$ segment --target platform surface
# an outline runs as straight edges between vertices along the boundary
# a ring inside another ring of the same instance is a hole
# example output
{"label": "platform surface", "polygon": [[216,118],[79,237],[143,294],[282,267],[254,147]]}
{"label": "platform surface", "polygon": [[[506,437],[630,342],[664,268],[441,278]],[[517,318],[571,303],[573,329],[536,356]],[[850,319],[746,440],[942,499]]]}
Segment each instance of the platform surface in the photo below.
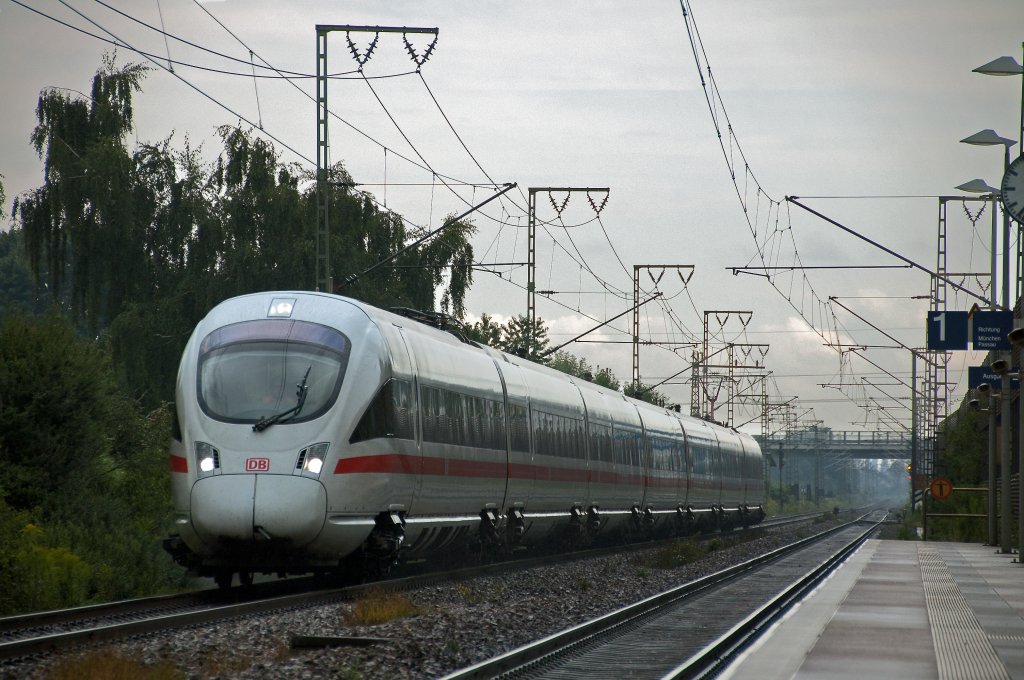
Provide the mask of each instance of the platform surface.
{"label": "platform surface", "polygon": [[871,540],[856,552],[836,573],[789,613],[720,676],[731,680],[772,679],[858,680],[913,679],[1024,680],[1024,568],[1013,555],[1000,554],[997,548],[966,543]]}

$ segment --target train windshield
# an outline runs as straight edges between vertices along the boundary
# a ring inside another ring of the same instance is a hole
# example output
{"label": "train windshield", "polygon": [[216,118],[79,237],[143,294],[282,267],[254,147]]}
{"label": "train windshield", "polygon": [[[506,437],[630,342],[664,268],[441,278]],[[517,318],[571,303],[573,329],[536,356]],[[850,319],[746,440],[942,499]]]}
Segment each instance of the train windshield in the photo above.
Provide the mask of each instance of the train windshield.
{"label": "train windshield", "polygon": [[350,352],[350,343],[347,337],[336,330],[314,323],[291,320],[261,320],[237,323],[217,329],[205,337],[200,346],[197,381],[198,402],[204,413],[217,420],[234,423],[254,423],[297,407],[301,386],[305,377],[306,394],[301,409],[281,424],[304,422],[322,416],[335,402],[343,380]]}

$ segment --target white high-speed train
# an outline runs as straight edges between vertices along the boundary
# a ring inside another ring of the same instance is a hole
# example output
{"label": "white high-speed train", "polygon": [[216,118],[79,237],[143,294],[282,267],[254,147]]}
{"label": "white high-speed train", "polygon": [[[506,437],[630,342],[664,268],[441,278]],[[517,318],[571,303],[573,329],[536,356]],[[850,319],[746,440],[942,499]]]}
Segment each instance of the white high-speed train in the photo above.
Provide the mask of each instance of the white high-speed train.
{"label": "white high-speed train", "polygon": [[648,404],[400,315],[335,295],[306,292],[267,292],[230,299],[215,307],[197,326],[183,353],[176,388],[177,421],[170,459],[177,534],[164,543],[179,562],[227,587],[237,572],[244,583],[256,572],[298,573],[360,570],[393,563],[399,556],[430,555],[456,543],[496,549],[562,539],[578,545],[598,535],[632,531],[641,536],[756,523],[763,518],[764,486],[761,451],[754,440],[743,433]]}

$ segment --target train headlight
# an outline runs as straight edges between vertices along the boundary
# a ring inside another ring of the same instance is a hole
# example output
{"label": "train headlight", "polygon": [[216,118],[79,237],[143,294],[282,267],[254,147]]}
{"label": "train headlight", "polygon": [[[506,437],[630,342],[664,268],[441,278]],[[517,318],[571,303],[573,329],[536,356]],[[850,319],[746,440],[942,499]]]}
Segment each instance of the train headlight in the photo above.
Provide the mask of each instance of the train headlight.
{"label": "train headlight", "polygon": [[298,457],[296,465],[296,469],[301,475],[317,478],[321,473],[329,447],[329,443],[318,443],[300,451]]}
{"label": "train headlight", "polygon": [[200,477],[212,474],[220,468],[220,462],[219,451],[210,444],[203,442],[195,442],[195,452],[197,467]]}

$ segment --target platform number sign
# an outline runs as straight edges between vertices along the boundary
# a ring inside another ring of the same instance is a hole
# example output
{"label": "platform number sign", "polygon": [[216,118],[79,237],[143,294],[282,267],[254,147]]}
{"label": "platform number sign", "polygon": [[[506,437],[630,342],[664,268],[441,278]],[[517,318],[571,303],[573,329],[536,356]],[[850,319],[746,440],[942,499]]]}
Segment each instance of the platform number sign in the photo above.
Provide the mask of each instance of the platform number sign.
{"label": "platform number sign", "polygon": [[968,313],[964,311],[929,311],[927,319],[927,330],[928,350],[946,351],[951,350],[967,350],[968,336]]}

